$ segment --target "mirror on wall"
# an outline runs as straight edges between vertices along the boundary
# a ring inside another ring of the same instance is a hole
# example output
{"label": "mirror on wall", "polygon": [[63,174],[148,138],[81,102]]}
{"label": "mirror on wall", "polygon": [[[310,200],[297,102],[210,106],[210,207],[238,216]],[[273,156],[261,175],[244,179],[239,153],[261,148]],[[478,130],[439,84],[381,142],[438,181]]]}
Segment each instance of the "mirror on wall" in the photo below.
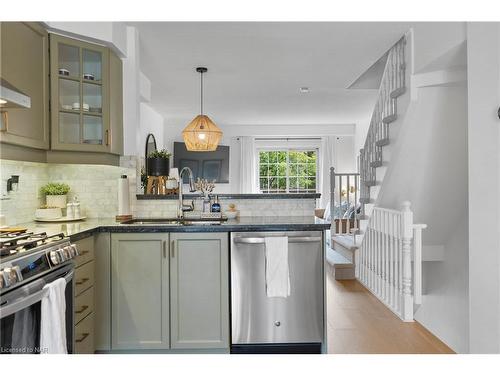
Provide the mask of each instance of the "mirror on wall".
{"label": "mirror on wall", "polygon": [[148,155],[152,152],[156,151],[157,149],[156,139],[152,133],[148,133],[146,140],[145,149],[145,170],[148,171],[148,164],[147,166],[148,160]]}

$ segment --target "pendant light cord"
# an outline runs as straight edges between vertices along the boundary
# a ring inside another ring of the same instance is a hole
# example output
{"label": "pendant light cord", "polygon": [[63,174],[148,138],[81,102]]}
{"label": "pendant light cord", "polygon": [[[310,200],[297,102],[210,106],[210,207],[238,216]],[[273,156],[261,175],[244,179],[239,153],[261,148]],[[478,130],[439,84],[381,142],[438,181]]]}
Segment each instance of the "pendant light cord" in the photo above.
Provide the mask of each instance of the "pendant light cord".
{"label": "pendant light cord", "polygon": [[202,116],[203,114],[203,72],[200,72],[201,76],[200,93],[200,110]]}

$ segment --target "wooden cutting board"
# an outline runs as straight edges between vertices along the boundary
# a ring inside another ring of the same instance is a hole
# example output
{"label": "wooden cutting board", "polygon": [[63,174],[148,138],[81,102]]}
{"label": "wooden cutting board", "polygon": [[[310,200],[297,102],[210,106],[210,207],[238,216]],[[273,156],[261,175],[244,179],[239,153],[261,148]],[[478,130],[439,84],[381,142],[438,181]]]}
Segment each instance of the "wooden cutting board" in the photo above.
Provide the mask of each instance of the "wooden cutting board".
{"label": "wooden cutting board", "polygon": [[19,232],[26,232],[27,230],[27,228],[25,227],[7,227],[5,228],[0,228],[0,233],[4,233]]}

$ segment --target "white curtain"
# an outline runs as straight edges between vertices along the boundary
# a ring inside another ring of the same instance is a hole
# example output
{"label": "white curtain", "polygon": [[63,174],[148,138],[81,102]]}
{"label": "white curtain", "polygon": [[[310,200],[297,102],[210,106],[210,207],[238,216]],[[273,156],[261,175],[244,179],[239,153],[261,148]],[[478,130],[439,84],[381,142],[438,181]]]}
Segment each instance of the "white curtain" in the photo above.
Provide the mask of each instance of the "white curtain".
{"label": "white curtain", "polygon": [[256,193],[258,192],[256,180],[256,159],[255,138],[250,136],[239,137],[240,141],[240,193]]}
{"label": "white curtain", "polygon": [[318,190],[321,194],[319,205],[320,208],[326,208],[330,200],[330,167],[335,167],[335,154],[334,149],[336,136],[324,136],[321,140],[320,152],[319,175],[319,179]]}

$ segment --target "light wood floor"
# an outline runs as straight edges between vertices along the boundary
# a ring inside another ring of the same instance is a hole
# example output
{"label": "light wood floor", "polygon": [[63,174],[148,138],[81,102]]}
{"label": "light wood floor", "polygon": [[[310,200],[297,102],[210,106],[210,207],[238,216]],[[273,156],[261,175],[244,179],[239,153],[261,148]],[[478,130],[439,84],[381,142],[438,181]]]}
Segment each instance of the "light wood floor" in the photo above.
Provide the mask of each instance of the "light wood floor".
{"label": "light wood floor", "polygon": [[328,269],[327,286],[328,352],[332,354],[362,354],[389,353],[396,354],[403,353],[407,354],[416,353],[453,353],[453,351],[418,323],[404,323],[378,300],[356,280],[347,280],[339,281],[335,280]]}

